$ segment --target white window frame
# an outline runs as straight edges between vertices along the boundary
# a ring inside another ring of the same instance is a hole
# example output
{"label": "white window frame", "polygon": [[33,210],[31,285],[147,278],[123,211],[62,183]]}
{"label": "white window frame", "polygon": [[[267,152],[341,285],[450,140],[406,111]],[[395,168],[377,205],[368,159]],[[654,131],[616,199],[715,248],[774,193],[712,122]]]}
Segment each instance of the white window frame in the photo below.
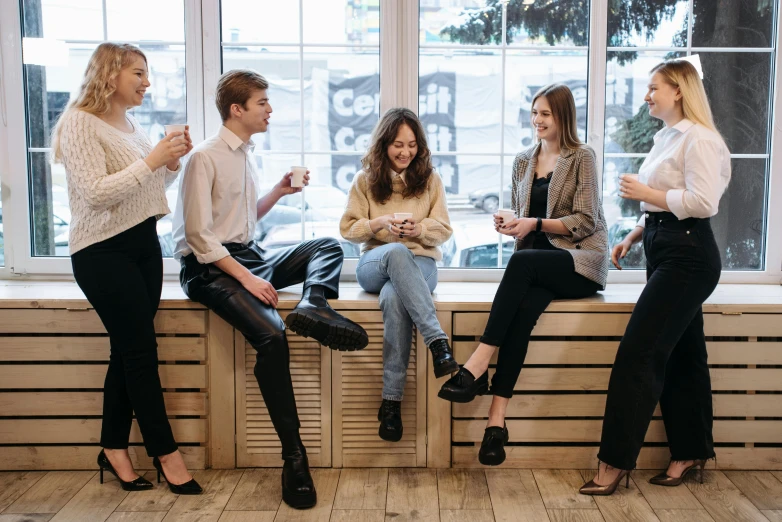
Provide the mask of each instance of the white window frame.
{"label": "white window frame", "polygon": [[[70,258],[32,257],[30,224],[25,105],[21,43],[21,19],[18,0],[0,2],[0,176],[3,185],[2,198],[5,247],[5,265],[0,270],[0,278],[36,277],[72,280]],[[220,126],[220,120],[214,105],[214,92],[221,68],[220,14],[219,0],[185,0],[187,109],[194,141],[199,142]],[[381,0],[380,60],[381,64],[381,109],[404,105],[418,113],[419,0]],[[743,283],[782,284],[782,218],[782,88],[782,58],[779,51],[782,40],[782,6],[777,5],[776,55],[773,71],[773,104],[765,250],[764,271],[723,271],[720,283]],[[592,0],[590,6],[590,37],[588,55],[588,113],[587,140],[598,152],[598,165],[602,173],[604,128],[607,14],[609,0]],[[449,268],[440,270],[440,281],[500,281],[503,269],[471,269]],[[609,283],[644,283],[646,278],[643,270],[612,271],[609,275]],[[164,259],[166,279],[175,279],[180,265],[172,259]],[[346,259],[343,269],[343,279],[355,278],[356,259]],[[505,151],[501,161],[507,161],[512,151]],[[685,47],[677,50],[694,51],[698,49]],[[668,50],[668,48],[643,48],[647,50]]]}

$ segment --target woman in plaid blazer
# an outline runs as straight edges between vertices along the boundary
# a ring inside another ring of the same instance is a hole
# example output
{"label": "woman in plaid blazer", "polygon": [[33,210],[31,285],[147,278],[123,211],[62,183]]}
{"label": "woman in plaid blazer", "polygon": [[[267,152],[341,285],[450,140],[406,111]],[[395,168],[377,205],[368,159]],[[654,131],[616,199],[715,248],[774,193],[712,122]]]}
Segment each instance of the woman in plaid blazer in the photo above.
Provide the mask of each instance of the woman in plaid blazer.
{"label": "woman in plaid blazer", "polygon": [[492,379],[493,399],[479,457],[483,465],[500,465],[505,459],[504,447],[509,437],[505,421],[505,411],[524,362],[531,333],[539,317],[553,299],[588,297],[605,288],[608,271],[609,249],[596,172],[595,152],[580,141],[577,135],[575,103],[571,91],[565,85],[555,84],[541,89],[533,98],[531,123],[535,129],[538,144],[517,155],[514,163],[511,204],[517,218],[505,222],[498,215],[494,215],[495,231],[516,238],[516,250],[508,264],[494,300],[486,328],[475,351],[459,372],[442,386],[439,397],[455,402],[468,402],[488,392],[488,367],[495,350],[499,347],[496,373]]}

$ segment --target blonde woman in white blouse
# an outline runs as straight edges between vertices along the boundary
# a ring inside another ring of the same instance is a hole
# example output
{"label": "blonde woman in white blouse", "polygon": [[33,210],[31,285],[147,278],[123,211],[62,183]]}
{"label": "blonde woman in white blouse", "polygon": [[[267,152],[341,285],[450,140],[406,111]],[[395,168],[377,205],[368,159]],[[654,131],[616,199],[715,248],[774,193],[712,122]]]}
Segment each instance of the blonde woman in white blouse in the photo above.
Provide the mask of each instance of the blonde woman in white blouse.
{"label": "blonde woman in white blouse", "polygon": [[623,478],[628,482],[630,471],[634,468],[656,405],[660,404],[672,459],[666,471],[649,480],[653,485],[672,486],[680,484],[688,471],[700,467],[702,480],[704,463],[714,456],[712,398],[703,325],[702,305],[716,287],[720,277],[721,261],[709,219],[717,213],[720,199],[731,177],[730,153],[715,126],[702,82],[694,66],[685,60],[670,60],[652,69],[646,100],[650,115],[665,122],[665,127],[655,135],[653,147],[640,169],[638,179],[623,175],[620,185],[620,197],[640,201],[643,214],[634,230],[612,251],[612,261],[616,267],[634,243],[642,239],[647,261],[647,284],[636,305],[619,347],[610,379],[600,448],[598,475],[579,490],[585,495],[610,495]]}
{"label": "blonde woman in white blouse", "polygon": [[164,190],[175,181],[180,169],[180,158],[193,148],[188,131],[170,134],[154,146],[128,109],[142,104],[146,89],[150,86],[146,57],[140,49],[131,45],[104,43],[97,47],[90,59],[81,88],[57,123],[52,136],[53,158],[65,167],[72,218],[69,242],[74,278],[101,319],[109,335],[111,352],[104,388],[103,418],[98,463],[102,482],[104,469],[115,475],[123,489],[130,491],[152,489],[152,484],[135,473],[127,450],[134,411],[148,453],[156,467],[166,475],[171,491],[182,494],[201,493],[201,488],[190,476],[175,442],[167,416],[158,371],[157,346],[153,320],[160,300],[162,285],[162,257],[156,231],[156,220],[170,212]]}

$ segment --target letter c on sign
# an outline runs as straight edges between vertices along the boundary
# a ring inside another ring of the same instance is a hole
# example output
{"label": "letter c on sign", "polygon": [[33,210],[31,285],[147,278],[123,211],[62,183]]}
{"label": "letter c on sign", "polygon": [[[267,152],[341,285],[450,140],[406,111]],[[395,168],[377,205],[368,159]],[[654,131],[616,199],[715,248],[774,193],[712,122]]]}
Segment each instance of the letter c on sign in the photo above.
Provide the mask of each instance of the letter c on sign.
{"label": "letter c on sign", "polygon": [[334,109],[340,116],[347,117],[353,116],[352,100],[353,100],[353,89],[341,89],[336,91],[333,98],[333,103]]}

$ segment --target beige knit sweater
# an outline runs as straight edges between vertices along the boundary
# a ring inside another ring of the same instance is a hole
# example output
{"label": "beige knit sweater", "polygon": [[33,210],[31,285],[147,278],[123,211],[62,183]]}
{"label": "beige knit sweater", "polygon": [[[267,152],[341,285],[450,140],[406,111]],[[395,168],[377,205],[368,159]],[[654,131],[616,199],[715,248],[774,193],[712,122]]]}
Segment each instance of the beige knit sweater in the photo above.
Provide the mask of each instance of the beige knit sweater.
{"label": "beige knit sweater", "polygon": [[175,181],[179,171],[169,171],[165,166],[153,172],[143,160],[153,149],[152,143],[133,116],[127,115],[135,131],[126,134],[95,116],[80,110],[69,110],[63,116],[60,145],[65,169],[71,215],[69,231],[69,247],[71,255],[88,246],[105,240],[127,230],[153,216],[160,217],[170,213],[165,193],[166,188]]}
{"label": "beige knit sweater", "polygon": [[[390,199],[381,205],[373,200],[369,188],[367,175],[361,170],[355,177],[350,191],[346,210],[340,222],[340,232],[344,238],[354,243],[362,243],[362,253],[387,243],[398,242],[404,244],[416,255],[429,257],[439,260],[443,257],[439,246],[449,239],[452,234],[448,213],[444,187],[441,178],[436,172],[430,176],[427,190],[419,197],[405,199],[402,195],[404,187],[403,176],[395,176],[393,182],[393,193]],[[413,214],[413,219],[421,224],[422,234],[415,238],[400,238],[395,236],[387,229],[382,229],[373,235],[369,221],[380,216],[408,211]]]}

